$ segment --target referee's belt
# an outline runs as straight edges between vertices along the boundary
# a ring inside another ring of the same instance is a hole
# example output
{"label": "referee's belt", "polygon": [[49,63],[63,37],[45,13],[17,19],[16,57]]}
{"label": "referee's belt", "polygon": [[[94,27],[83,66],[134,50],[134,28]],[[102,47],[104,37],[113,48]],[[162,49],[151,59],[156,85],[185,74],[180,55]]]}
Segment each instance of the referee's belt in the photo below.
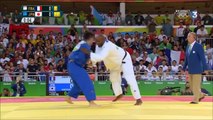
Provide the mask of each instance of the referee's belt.
{"label": "referee's belt", "polygon": [[125,64],[127,62],[123,61],[126,57],[127,55],[127,53],[124,49],[125,54],[122,60],[122,63]]}

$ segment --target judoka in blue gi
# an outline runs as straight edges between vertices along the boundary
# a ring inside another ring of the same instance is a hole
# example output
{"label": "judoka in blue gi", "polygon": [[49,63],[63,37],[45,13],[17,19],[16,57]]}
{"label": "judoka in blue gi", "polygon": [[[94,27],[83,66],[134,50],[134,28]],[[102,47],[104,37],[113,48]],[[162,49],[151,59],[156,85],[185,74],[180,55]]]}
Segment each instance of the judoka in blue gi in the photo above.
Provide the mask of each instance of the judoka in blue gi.
{"label": "judoka in blue gi", "polygon": [[84,40],[77,44],[70,55],[69,56],[69,60],[67,66],[68,72],[71,77],[73,82],[73,86],[71,90],[68,94],[68,97],[66,97],[66,101],[71,104],[72,104],[71,96],[73,98],[78,98],[78,97],[82,91],[86,98],[89,103],[89,106],[93,107],[98,105],[94,102],[96,100],[96,96],[93,83],[84,67],[87,63],[90,58],[90,48],[93,43],[94,39],[94,34],[89,32],[86,32],[84,35]]}

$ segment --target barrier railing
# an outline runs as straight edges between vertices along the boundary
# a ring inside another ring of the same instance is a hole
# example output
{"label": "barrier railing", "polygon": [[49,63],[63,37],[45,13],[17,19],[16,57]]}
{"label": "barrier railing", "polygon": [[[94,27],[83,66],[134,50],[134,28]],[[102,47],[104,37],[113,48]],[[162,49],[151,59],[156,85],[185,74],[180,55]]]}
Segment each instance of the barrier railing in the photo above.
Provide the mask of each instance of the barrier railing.
{"label": "barrier railing", "polygon": [[[42,72],[32,73],[20,73],[22,74],[15,72],[0,72],[0,81],[8,82],[17,80],[18,79],[24,81],[43,81],[43,82],[49,79],[50,75],[51,77],[58,76],[69,76],[68,73],[64,72],[54,72],[50,73],[46,72],[40,73]],[[153,73],[151,73],[135,72],[136,80],[151,81],[186,81],[184,80],[188,79],[188,76],[189,75],[176,72],[178,73],[169,73],[165,72],[161,73],[159,72]],[[110,73],[108,72],[90,72],[87,74],[92,74],[95,76],[95,80],[100,81],[108,81],[110,78]],[[213,81],[213,71],[209,71],[209,74],[205,75],[202,75],[202,80],[205,81]]]}

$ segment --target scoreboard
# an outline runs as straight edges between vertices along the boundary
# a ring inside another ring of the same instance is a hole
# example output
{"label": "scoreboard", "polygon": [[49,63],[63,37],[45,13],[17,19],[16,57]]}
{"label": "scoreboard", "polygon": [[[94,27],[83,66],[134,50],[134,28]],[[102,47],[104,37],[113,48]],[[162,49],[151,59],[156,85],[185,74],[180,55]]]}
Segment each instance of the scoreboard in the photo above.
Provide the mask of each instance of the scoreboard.
{"label": "scoreboard", "polygon": [[22,23],[33,23],[33,21],[34,21],[36,17],[59,17],[63,16],[63,11],[61,11],[61,7],[58,5],[24,5],[21,7],[22,13]]}

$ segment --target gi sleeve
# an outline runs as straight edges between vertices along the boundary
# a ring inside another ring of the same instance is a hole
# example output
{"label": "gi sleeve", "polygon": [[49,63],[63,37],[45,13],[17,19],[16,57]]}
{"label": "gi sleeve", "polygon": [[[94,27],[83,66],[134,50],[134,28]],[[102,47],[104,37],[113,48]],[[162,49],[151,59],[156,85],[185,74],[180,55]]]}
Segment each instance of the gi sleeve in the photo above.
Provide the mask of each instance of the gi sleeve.
{"label": "gi sleeve", "polygon": [[94,63],[100,62],[106,59],[106,57],[108,57],[110,50],[109,46],[104,46],[104,48],[97,54],[98,53],[93,53],[89,54],[91,55],[90,58],[91,56],[91,61]]}

